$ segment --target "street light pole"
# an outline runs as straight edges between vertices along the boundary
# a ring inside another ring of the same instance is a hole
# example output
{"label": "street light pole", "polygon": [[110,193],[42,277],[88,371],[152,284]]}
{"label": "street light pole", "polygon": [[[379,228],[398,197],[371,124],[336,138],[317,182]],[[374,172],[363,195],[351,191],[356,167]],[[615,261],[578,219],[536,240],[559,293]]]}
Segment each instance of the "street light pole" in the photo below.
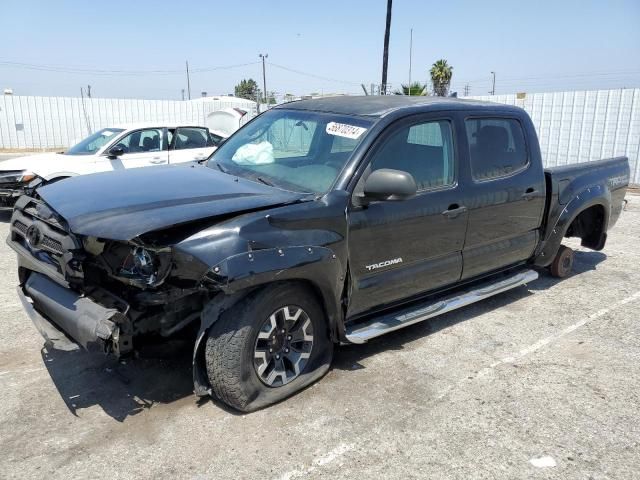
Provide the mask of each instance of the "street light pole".
{"label": "street light pole", "polygon": [[413,30],[411,27],[410,33],[410,37],[409,56],[409,82],[408,95],[411,96],[411,84],[412,64],[412,36]]}
{"label": "street light pole", "polygon": [[268,54],[264,54],[260,53],[259,56],[262,60],[263,80],[263,95],[264,103],[267,104],[268,102],[267,98],[266,81],[265,63],[265,59],[268,58]]}
{"label": "street light pole", "polygon": [[495,72],[493,71],[491,72],[492,76],[492,89],[491,94],[492,96],[495,95]]}

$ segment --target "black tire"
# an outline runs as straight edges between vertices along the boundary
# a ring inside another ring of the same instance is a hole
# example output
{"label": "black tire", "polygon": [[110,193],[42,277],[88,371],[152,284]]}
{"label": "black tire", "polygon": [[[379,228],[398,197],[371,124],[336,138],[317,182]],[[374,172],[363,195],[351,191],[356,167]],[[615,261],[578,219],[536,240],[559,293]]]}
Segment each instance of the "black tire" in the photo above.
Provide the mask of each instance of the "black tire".
{"label": "black tire", "polygon": [[[254,411],[289,397],[322,377],[329,369],[333,353],[333,344],[329,335],[328,323],[318,300],[312,292],[300,285],[288,283],[269,286],[251,293],[222,314],[209,330],[205,352],[206,368],[212,390],[216,397],[233,408],[245,412]],[[285,381],[286,373],[280,384],[269,386],[259,374],[255,363],[259,353],[258,341],[264,341],[264,334],[258,340],[258,335],[265,330],[266,323],[278,312],[289,306],[295,306],[303,311],[306,325],[312,324],[312,344],[308,349],[308,356],[303,367],[296,367],[300,374],[295,374],[290,381]]]}
{"label": "black tire", "polygon": [[561,245],[553,261],[550,266],[550,271],[551,275],[557,278],[565,278],[571,273],[574,259],[574,252],[571,248]]}

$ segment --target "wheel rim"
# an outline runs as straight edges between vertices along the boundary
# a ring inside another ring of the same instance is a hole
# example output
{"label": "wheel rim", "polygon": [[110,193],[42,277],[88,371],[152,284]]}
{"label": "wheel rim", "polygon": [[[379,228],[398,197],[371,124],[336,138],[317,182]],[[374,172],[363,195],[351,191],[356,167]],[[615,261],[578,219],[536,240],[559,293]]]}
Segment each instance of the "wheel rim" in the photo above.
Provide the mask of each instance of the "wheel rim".
{"label": "wheel rim", "polygon": [[254,368],[260,380],[268,386],[275,387],[284,385],[294,380],[303,372],[312,352],[314,340],[313,326],[310,317],[301,307],[288,305],[278,309],[265,319],[258,333],[254,349]]}

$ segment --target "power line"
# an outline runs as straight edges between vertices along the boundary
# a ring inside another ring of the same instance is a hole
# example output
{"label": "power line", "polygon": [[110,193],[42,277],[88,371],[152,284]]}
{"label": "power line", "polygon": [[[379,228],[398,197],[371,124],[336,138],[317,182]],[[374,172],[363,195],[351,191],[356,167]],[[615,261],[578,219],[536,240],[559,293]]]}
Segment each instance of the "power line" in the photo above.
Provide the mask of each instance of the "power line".
{"label": "power line", "polygon": [[[69,66],[34,64],[20,62],[6,61],[0,61],[0,66],[18,68],[32,70],[62,73],[83,74],[103,75],[110,76],[132,76],[155,75],[163,75],[184,74],[184,69],[168,70],[161,70],[157,69],[149,70],[125,70],[117,68],[109,69],[98,69],[86,67]],[[245,63],[237,64],[190,69],[190,73],[200,73],[237,68],[261,63],[254,61]]]}
{"label": "power line", "polygon": [[[553,75],[551,78],[549,75],[543,76],[521,77],[505,77],[501,78],[501,83],[510,84],[521,81],[525,82],[531,80],[549,80],[550,78],[555,79],[577,78],[586,77],[606,76],[633,75],[640,75],[640,71],[624,71],[614,72],[610,71],[608,72],[600,72],[586,73],[562,75]],[[478,78],[474,80],[460,80],[457,82],[464,83],[490,85],[492,81],[485,78]]]}
{"label": "power line", "polygon": [[270,62],[266,62],[271,66],[287,71],[301,75],[332,82],[345,84],[350,85],[356,85],[360,86],[362,82],[355,82],[337,79],[323,76],[301,71],[280,65]]}

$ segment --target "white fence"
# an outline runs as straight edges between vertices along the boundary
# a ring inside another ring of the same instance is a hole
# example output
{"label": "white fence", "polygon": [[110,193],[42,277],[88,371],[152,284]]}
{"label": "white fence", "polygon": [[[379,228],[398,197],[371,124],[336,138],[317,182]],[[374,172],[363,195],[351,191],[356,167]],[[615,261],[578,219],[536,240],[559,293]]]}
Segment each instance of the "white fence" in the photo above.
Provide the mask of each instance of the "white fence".
{"label": "white fence", "polygon": [[620,89],[616,90],[582,91],[467,97],[519,106],[525,109],[531,117],[535,125],[541,146],[543,160],[546,166],[562,165],[617,156],[627,156],[630,162],[631,172],[631,183],[640,184],[640,89]]}
{"label": "white fence", "polygon": [[248,111],[247,119],[253,117],[257,108],[255,102],[224,101],[224,97],[204,98],[188,101],[85,98],[19,96],[5,95],[0,97],[0,149],[48,149],[69,147],[96,130],[117,124],[153,121],[172,123],[184,123],[206,126],[207,115],[212,112],[226,108],[241,108]]}
{"label": "white fence", "polygon": [[[545,164],[551,166],[594,160],[621,155],[629,156],[632,183],[640,185],[640,89],[623,89],[619,90],[584,91],[469,97],[520,106],[528,112],[536,126]],[[205,125],[208,113],[228,107],[239,107],[248,111],[247,120],[256,114],[255,102],[224,101],[224,97],[209,98],[185,101],[140,100],[14,96],[0,96],[0,149],[31,149],[62,148],[70,146],[92,131],[115,124],[143,121],[180,122]]]}

